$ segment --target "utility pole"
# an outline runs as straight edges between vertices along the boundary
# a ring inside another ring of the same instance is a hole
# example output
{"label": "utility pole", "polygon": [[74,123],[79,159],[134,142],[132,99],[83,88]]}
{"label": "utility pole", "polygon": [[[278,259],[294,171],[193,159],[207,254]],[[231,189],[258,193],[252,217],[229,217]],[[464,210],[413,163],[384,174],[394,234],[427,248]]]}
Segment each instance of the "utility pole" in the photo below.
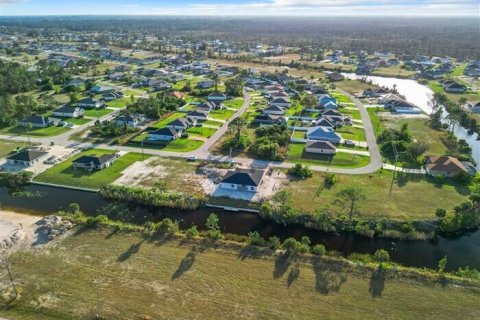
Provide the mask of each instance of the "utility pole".
{"label": "utility pole", "polygon": [[393,184],[395,177],[397,166],[398,157],[398,153],[396,147],[396,146],[393,140],[392,141],[392,149],[393,147],[395,161],[394,166],[394,171],[393,171],[391,183],[389,192],[389,196],[391,195],[393,187]]}

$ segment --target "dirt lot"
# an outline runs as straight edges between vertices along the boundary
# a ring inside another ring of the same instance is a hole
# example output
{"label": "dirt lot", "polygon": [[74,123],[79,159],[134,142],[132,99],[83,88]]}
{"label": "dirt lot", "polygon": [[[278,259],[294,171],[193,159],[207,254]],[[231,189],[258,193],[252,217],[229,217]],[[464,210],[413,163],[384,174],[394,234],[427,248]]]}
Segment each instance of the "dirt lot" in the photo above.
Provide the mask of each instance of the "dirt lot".
{"label": "dirt lot", "polygon": [[218,184],[230,169],[205,163],[198,162],[188,162],[184,160],[179,160],[153,157],[144,161],[135,163],[122,172],[122,176],[113,183],[130,186],[137,186],[150,187],[162,180],[166,182],[169,189],[174,191],[202,195],[226,196],[234,198],[255,201],[260,201],[273,195],[283,185],[286,180],[286,176],[282,173],[275,171],[271,174],[266,174],[262,184],[258,193],[254,194],[247,192],[230,191],[217,188]]}

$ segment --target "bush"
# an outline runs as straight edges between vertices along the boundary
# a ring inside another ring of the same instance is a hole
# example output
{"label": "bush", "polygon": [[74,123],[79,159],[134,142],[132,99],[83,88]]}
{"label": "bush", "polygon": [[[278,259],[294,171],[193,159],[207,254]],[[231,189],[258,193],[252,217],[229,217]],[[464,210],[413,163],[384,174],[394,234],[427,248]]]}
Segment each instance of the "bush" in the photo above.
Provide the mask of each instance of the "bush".
{"label": "bush", "polygon": [[263,246],[265,245],[265,241],[257,231],[253,231],[248,233],[248,238],[247,243],[250,245],[259,246]]}
{"label": "bush", "polygon": [[321,244],[316,244],[312,249],[312,253],[313,253],[318,256],[322,256],[325,255],[326,251],[326,250],[325,246]]}
{"label": "bush", "polygon": [[302,179],[306,179],[312,177],[313,174],[312,173],[308,166],[298,163],[293,167],[288,170],[288,172],[289,174],[300,178]]}
{"label": "bush", "polygon": [[273,236],[269,238],[267,242],[267,245],[270,249],[275,250],[279,249],[281,247],[281,243],[279,238],[275,236]]}
{"label": "bush", "polygon": [[199,236],[199,232],[197,226],[193,225],[188,229],[186,230],[185,234],[187,238],[187,239],[191,239]]}
{"label": "bush", "polygon": [[335,174],[333,173],[326,173],[324,177],[324,185],[328,186],[332,186],[337,182],[337,178]]}
{"label": "bush", "polygon": [[179,230],[179,225],[177,221],[173,221],[173,220],[169,218],[164,218],[158,225],[158,230],[168,234],[174,234],[178,232]]}

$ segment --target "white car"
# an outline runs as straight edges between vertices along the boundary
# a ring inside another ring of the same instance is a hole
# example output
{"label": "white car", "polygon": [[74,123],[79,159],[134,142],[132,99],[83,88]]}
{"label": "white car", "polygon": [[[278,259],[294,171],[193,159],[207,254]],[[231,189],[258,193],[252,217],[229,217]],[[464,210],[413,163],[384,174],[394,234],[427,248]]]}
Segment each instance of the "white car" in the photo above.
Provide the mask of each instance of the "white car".
{"label": "white car", "polygon": [[197,157],[195,156],[191,156],[187,158],[187,161],[189,161],[193,162],[197,160]]}

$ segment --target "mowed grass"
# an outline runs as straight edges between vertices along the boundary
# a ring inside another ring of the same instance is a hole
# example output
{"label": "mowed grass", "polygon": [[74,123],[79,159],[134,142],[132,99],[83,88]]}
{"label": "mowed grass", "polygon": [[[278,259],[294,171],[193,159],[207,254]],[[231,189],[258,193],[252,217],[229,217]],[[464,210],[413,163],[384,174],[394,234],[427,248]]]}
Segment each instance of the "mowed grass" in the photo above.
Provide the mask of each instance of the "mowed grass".
{"label": "mowed grass", "polygon": [[229,108],[238,109],[240,109],[243,104],[244,101],[243,98],[235,98],[231,99],[224,101],[224,105]]}
{"label": "mowed grass", "polygon": [[158,121],[153,124],[153,127],[158,128],[162,128],[172,121],[186,116],[186,114],[181,112],[175,112],[165,118],[162,119]]}
{"label": "mowed grass", "polygon": [[[367,216],[385,216],[391,219],[435,219],[435,212],[436,208],[452,209],[457,204],[467,199],[469,194],[467,188],[448,181],[443,186],[436,186],[430,179],[420,175],[401,174],[401,178],[394,180],[391,195],[390,190],[392,175],[392,171],[381,171],[368,175],[336,175],[338,181],[330,189],[323,186],[324,177],[322,173],[315,173],[312,179],[291,181],[286,188],[292,192],[295,206],[308,212],[312,212],[334,202],[337,197],[337,193],[343,188],[354,185],[361,187],[366,196],[366,200],[358,204],[361,214]],[[346,213],[347,209],[332,204],[328,210],[333,213]]]}
{"label": "mowed grass", "polygon": [[286,161],[290,162],[307,164],[308,165],[329,166],[334,167],[357,168],[367,166],[370,161],[370,157],[346,153],[339,152],[335,155],[325,155],[305,152],[305,143],[292,143],[289,147]]}
{"label": "mowed grass", "polygon": [[356,142],[361,141],[366,141],[366,138],[364,129],[351,126],[343,126],[343,127],[336,129],[336,132],[340,134],[344,140],[345,139],[352,140]]}
{"label": "mowed grass", "polygon": [[23,147],[28,146],[28,143],[26,142],[18,142],[14,141],[0,140],[0,158],[6,157],[6,156],[15,151],[17,147]]}
{"label": "mowed grass", "polygon": [[[63,162],[51,168],[37,176],[34,180],[40,182],[80,187],[94,189],[98,189],[113,182],[121,176],[122,171],[135,162],[145,158],[139,153],[127,153],[119,158],[110,166],[101,170],[96,170],[90,173],[80,169],[73,170],[72,161],[81,157],[81,156],[92,155],[100,156],[100,155],[113,153],[116,151],[101,149],[92,149],[83,152],[74,157]],[[145,159],[149,157],[146,154]]]}
{"label": "mowed grass", "polygon": [[193,151],[197,149],[203,145],[204,141],[186,138],[179,138],[175,140],[171,141],[149,141],[145,139],[149,136],[146,134],[142,134],[129,141],[131,145],[136,147],[141,148],[142,141],[144,141],[144,147],[151,149],[161,149],[162,151],[181,152],[188,152]]}
{"label": "mowed grass", "polygon": [[186,130],[190,135],[194,136],[198,136],[206,138],[208,138],[216,132],[216,129],[205,127],[193,127]]}
{"label": "mowed grass", "polygon": [[[289,263],[271,255],[261,259],[253,258],[236,250],[189,244],[180,244],[176,241],[162,242],[132,234],[101,230],[77,230],[74,234],[39,252],[17,252],[10,259],[12,273],[22,296],[8,307],[0,299],[0,316],[14,319],[94,319],[98,304],[100,316],[105,319],[330,319],[416,319],[420,314],[422,319],[474,319],[480,317],[477,287],[443,286],[397,276],[379,280],[372,271],[362,272],[353,268],[346,270],[334,262],[316,261],[309,263]],[[7,271],[0,269],[0,283],[8,283]]]}
{"label": "mowed grass", "polygon": [[[45,128],[33,128],[29,131],[29,135],[33,137],[47,137],[59,135],[64,133],[70,130],[70,128],[62,126],[50,126]],[[17,135],[28,136],[26,127],[20,126],[9,127],[1,130],[0,131],[1,134],[8,134]]]}
{"label": "mowed grass", "polygon": [[90,110],[86,110],[85,112],[85,116],[94,118],[98,118],[109,114],[113,112],[113,110],[109,109],[94,109]]}

